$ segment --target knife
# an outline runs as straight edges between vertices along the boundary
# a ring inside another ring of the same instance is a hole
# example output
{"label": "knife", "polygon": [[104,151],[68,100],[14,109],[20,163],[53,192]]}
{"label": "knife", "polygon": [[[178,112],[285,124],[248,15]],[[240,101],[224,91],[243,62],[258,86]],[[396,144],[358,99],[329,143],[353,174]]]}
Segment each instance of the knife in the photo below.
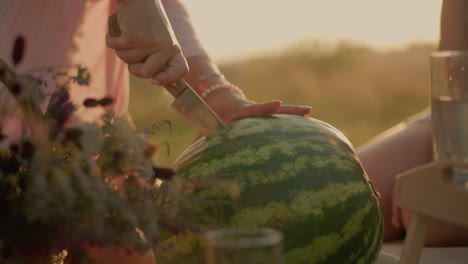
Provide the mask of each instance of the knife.
{"label": "knife", "polygon": [[[193,89],[183,79],[173,84],[164,86],[167,91],[173,95],[175,99],[171,106],[184,116],[189,122],[205,136],[215,133],[216,131],[225,127],[225,125],[222,121],[216,114]],[[112,36],[119,36],[121,33],[116,14],[109,16],[108,27],[109,25],[109,34]]]}

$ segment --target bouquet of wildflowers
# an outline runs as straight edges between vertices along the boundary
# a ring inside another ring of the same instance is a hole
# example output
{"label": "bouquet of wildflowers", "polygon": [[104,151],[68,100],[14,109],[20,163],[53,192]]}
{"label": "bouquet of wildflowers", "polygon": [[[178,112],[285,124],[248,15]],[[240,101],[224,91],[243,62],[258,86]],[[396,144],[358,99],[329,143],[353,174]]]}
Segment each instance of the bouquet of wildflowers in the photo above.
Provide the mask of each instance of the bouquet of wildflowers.
{"label": "bouquet of wildflowers", "polygon": [[[42,81],[26,75],[17,74],[0,59],[0,80],[11,94],[29,127],[29,134],[0,150],[0,263],[47,263],[65,251],[69,253],[77,252],[89,245],[96,246],[116,245],[133,250],[145,250],[152,247],[155,242],[158,229],[158,218],[164,209],[161,205],[162,198],[154,184],[157,177],[163,180],[173,177],[173,170],[155,167],[151,159],[157,147],[149,144],[144,136],[136,132],[128,117],[119,117],[108,111],[103,115],[101,124],[85,123],[78,125],[66,125],[76,108],[70,101],[67,84],[71,82],[88,85],[90,73],[82,67],[77,67],[76,75],[67,77],[67,81],[58,86],[51,95],[45,113],[38,107],[46,98],[41,88]],[[90,98],[83,102],[83,107],[104,107],[112,102],[112,98],[94,99]],[[13,54],[13,62],[18,63],[21,59],[25,41],[18,37]],[[0,141],[8,140],[7,135],[0,134]],[[84,254],[68,254],[76,257]],[[64,73],[56,72],[57,76]]]}

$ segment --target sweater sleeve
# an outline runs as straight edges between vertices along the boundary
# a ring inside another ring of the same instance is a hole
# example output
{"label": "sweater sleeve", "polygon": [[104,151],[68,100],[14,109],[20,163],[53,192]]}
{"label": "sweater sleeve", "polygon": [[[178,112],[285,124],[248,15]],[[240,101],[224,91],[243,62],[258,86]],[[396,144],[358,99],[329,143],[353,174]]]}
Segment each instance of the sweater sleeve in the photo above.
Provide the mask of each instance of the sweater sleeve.
{"label": "sweater sleeve", "polygon": [[163,5],[181,48],[183,53],[185,57],[200,56],[209,56],[198,38],[194,28],[193,28],[190,17],[187,10],[183,4],[178,0],[162,0]]}

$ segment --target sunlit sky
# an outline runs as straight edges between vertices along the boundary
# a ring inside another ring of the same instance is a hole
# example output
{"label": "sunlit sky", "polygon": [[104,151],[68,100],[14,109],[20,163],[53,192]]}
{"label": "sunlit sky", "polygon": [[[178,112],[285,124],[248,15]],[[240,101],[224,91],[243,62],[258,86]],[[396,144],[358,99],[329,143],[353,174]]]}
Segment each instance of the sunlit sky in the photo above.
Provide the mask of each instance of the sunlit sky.
{"label": "sunlit sky", "polygon": [[229,60],[241,57],[245,57],[286,47],[291,44],[306,39],[322,40],[327,42],[337,40],[350,40],[360,43],[371,45],[378,49],[386,49],[404,45],[416,40],[434,41],[438,40],[441,0],[295,0],[183,0],[191,15],[193,23],[203,43],[212,56],[218,61]]}

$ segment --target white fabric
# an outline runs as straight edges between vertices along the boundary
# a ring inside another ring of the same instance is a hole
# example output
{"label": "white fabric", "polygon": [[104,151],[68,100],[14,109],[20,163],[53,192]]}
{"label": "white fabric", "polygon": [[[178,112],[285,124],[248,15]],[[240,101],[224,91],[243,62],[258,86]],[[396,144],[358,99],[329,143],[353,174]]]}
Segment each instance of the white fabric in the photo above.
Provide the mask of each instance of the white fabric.
{"label": "white fabric", "polygon": [[[425,247],[422,252],[419,264],[468,264],[468,247]],[[396,241],[398,242],[384,243],[381,251],[399,256],[400,256],[403,245],[403,241]]]}

